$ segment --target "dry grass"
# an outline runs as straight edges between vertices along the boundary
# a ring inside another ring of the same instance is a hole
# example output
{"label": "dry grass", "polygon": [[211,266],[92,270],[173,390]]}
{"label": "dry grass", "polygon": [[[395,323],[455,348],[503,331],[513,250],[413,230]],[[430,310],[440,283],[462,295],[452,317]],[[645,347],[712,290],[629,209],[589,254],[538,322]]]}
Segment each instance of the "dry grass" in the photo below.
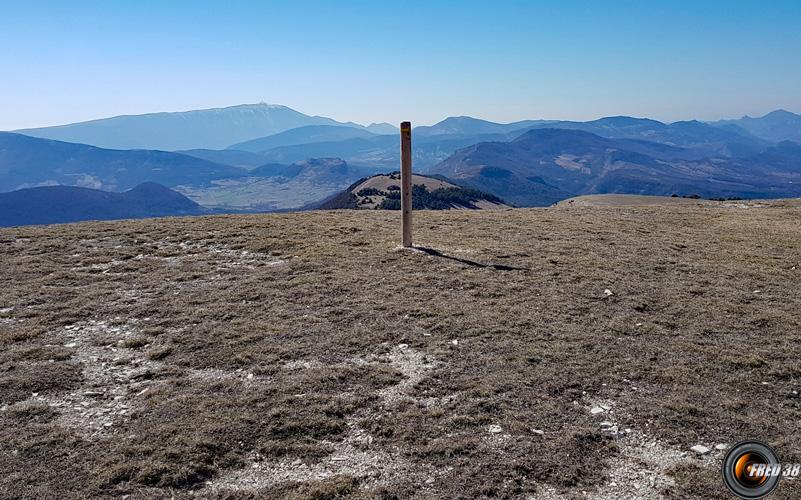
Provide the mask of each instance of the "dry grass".
{"label": "dry grass", "polygon": [[[800,331],[801,208],[791,201],[768,204],[718,203],[688,206],[536,209],[492,212],[427,212],[415,214],[416,242],[443,255],[397,249],[397,213],[367,211],[153,220],[0,230],[0,490],[8,497],[77,497],[96,496],[240,498],[433,497],[650,498],[727,497],[718,473],[721,451],[700,459],[686,453],[690,446],[759,438],[774,444],[785,461],[801,461]],[[799,497],[799,482],[784,482],[775,498]]]}

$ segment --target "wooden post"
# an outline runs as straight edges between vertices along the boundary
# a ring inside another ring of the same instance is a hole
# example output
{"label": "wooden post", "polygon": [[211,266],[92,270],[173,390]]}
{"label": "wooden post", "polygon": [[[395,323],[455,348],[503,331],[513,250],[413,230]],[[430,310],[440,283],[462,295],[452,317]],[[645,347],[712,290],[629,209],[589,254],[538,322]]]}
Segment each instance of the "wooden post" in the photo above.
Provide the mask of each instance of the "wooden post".
{"label": "wooden post", "polygon": [[403,247],[412,247],[412,180],[411,133],[411,123],[407,121],[401,123],[400,128],[401,169],[401,201],[402,223],[402,241]]}

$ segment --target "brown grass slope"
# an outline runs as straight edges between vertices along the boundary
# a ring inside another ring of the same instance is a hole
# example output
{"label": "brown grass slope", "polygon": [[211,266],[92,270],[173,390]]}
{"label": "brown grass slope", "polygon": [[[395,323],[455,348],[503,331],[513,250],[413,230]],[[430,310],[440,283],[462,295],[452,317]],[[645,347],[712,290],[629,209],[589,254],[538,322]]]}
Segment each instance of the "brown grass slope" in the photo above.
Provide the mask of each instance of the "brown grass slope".
{"label": "brown grass slope", "polygon": [[[687,449],[758,437],[776,446],[785,461],[801,461],[800,334],[801,208],[793,201],[611,208],[564,208],[483,212],[422,212],[415,214],[415,237],[429,252],[397,249],[398,213],[346,211],[131,221],[0,230],[0,496],[8,498],[158,497],[245,498],[430,497],[647,498],[728,498],[718,474],[722,451],[697,459]],[[785,481],[774,498],[799,498],[799,482]]]}

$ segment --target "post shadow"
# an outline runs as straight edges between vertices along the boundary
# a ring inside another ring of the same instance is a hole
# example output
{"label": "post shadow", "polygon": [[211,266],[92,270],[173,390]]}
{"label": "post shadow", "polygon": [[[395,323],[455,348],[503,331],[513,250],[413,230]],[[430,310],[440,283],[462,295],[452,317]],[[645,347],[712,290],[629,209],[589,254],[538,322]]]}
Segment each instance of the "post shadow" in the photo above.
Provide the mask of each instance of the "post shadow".
{"label": "post shadow", "polygon": [[445,254],[438,250],[431,248],[415,245],[413,248],[431,256],[455,261],[472,267],[485,268],[491,268],[500,271],[527,271],[530,269],[527,268],[511,266],[500,264],[485,264],[471,260]]}

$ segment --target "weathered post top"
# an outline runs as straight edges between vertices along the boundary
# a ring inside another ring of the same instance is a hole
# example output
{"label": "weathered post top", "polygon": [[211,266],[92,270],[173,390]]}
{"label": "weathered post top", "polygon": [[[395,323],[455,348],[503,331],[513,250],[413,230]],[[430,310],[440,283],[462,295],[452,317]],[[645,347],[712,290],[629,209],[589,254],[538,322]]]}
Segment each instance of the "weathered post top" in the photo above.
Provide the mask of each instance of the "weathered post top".
{"label": "weathered post top", "polygon": [[402,223],[402,241],[403,247],[412,247],[412,204],[411,137],[411,122],[406,121],[401,123],[400,128],[401,170],[401,201]]}

